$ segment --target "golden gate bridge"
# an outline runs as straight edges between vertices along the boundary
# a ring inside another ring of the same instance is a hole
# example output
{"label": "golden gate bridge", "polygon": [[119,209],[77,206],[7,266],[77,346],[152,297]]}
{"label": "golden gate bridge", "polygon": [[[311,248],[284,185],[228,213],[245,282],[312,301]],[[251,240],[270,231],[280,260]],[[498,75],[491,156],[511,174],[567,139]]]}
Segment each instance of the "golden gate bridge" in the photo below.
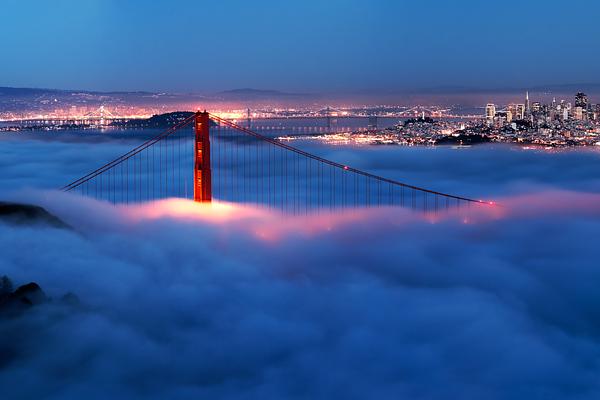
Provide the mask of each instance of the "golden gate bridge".
{"label": "golden gate bridge", "polygon": [[489,205],[494,203],[423,188],[380,176],[318,156],[269,137],[205,111],[181,117],[179,122],[124,154],[63,187],[64,191],[72,192],[117,204],[138,203],[174,197],[192,199],[197,202],[207,203],[215,200],[264,206],[295,214],[307,213],[315,210],[366,207],[397,206],[426,211],[448,210],[468,205]]}

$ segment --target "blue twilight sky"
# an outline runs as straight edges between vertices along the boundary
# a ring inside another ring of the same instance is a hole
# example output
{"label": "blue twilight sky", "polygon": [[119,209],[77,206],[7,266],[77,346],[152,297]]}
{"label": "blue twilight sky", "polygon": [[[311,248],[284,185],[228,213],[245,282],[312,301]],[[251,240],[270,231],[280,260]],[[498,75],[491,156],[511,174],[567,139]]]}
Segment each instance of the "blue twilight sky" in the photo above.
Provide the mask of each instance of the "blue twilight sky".
{"label": "blue twilight sky", "polygon": [[211,1],[185,0],[2,0],[0,86],[45,87],[73,89],[120,90],[146,90],[200,92],[247,87],[305,92],[414,89],[441,86],[516,87],[550,84],[600,82],[600,54],[598,50],[600,2],[593,0],[506,0],[499,2],[467,0],[345,0],[262,1],[232,0]]}

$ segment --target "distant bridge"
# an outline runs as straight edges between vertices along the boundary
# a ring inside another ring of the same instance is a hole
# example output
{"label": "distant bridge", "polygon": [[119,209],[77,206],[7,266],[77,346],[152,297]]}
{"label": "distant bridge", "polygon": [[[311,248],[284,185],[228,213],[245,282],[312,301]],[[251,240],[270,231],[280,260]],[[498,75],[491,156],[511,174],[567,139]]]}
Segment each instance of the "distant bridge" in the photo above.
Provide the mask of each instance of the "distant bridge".
{"label": "distant bridge", "polygon": [[4,120],[0,122],[10,122],[21,126],[52,125],[99,125],[101,126],[108,125],[114,122],[124,122],[133,118],[129,117],[117,116],[113,114],[103,106],[101,106],[96,109],[89,112],[83,115],[75,116],[38,116],[23,118],[15,118],[8,120]]}

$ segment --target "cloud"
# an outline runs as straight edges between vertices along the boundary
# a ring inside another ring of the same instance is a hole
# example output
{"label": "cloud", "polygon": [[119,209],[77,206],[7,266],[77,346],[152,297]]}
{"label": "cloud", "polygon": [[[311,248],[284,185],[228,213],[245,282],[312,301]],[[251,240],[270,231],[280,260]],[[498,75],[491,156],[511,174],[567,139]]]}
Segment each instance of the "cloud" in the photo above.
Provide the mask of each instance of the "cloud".
{"label": "cloud", "polygon": [[[397,209],[373,209],[356,212],[292,218],[256,208],[226,204],[204,207],[182,200],[118,207],[53,191],[17,190],[2,177],[3,198],[39,203],[74,227],[75,231],[36,226],[14,226],[0,223],[0,274],[7,274],[18,284],[34,280],[55,299],[70,290],[79,296],[83,305],[75,308],[55,303],[36,308],[20,318],[0,320],[0,386],[7,398],[299,398],[377,398],[596,399],[600,394],[600,297],[598,293],[600,248],[593,243],[600,230],[598,195],[568,189],[557,179],[540,174],[554,188],[499,197],[501,206],[456,213],[425,215]],[[59,182],[62,172],[46,171],[43,178]],[[6,166],[25,175],[31,164]],[[61,143],[67,158],[77,146]],[[45,143],[30,144],[33,150],[49,150]],[[49,154],[38,167],[56,163]],[[8,153],[14,143],[1,147]]]}
{"label": "cloud", "polygon": [[598,206],[587,207],[575,215],[564,216],[555,207],[530,214],[524,212],[532,199],[518,200],[502,215],[485,213],[466,225],[460,215],[432,221],[407,212],[374,210],[358,214],[322,216],[317,221],[298,216],[280,226],[274,240],[254,233],[259,227],[270,228],[279,216],[231,205],[217,205],[217,212],[179,200],[119,209],[54,193],[38,193],[39,202],[81,230],[77,231],[2,226],[2,271],[20,282],[35,279],[53,296],[72,290],[84,301],[84,308],[74,311],[56,305],[38,309],[25,317],[0,324],[3,337],[13,337],[12,357],[5,358],[0,383],[15,397],[28,397],[48,393],[58,398],[76,398],[92,392],[99,398],[268,397],[296,398],[341,396],[347,398],[446,398],[450,397],[523,398],[595,398],[600,390],[597,382],[600,327],[597,323],[600,300],[594,284],[600,277],[596,264],[600,251],[582,239],[599,231]]}

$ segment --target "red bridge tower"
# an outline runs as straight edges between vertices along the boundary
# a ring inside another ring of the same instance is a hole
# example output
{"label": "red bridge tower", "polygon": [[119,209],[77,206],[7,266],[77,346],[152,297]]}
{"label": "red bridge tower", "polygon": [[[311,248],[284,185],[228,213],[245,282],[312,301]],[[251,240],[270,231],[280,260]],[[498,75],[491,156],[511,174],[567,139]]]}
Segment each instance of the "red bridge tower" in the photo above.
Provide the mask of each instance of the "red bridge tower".
{"label": "red bridge tower", "polygon": [[194,189],[194,201],[199,202],[211,202],[212,198],[211,181],[210,152],[210,142],[209,138],[210,122],[209,113],[205,111],[201,112],[198,111],[195,116],[195,142]]}

